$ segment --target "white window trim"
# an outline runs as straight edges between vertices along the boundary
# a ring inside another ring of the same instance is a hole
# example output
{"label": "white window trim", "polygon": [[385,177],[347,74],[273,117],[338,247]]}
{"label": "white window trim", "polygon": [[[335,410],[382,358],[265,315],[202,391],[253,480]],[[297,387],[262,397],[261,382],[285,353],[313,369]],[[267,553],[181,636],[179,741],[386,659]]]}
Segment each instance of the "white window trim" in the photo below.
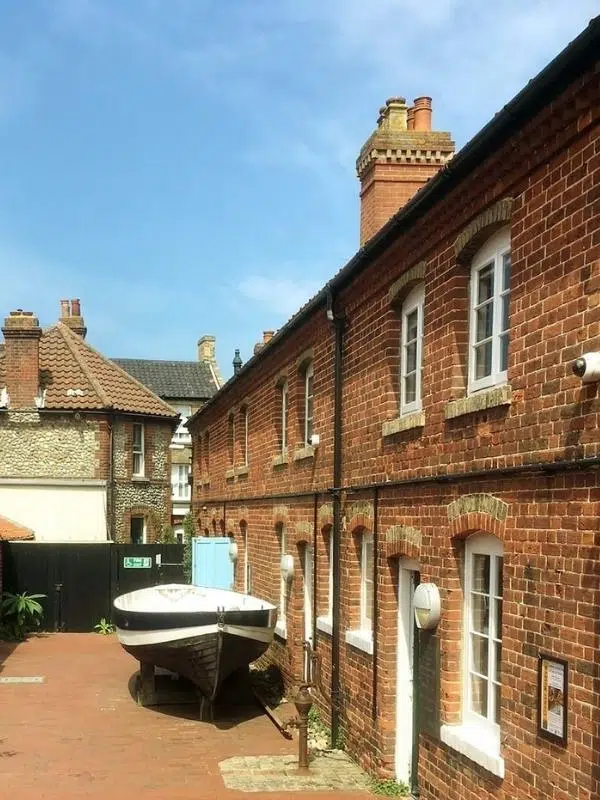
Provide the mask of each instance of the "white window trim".
{"label": "white window trim", "polygon": [[[314,373],[313,364],[311,361],[305,369],[304,378],[304,445],[311,445],[310,437],[312,433],[314,412]],[[309,396],[312,401],[312,414],[310,418],[310,436],[309,435],[309,429],[308,406]],[[308,394],[309,378],[313,378],[313,386],[311,395]]]}
{"label": "white window trim", "polygon": [[[472,555],[477,554],[488,555],[491,559],[503,557],[503,546],[501,541],[493,536],[485,534],[478,534],[467,538],[465,545],[465,582],[463,639],[463,645],[466,656],[464,663],[463,686],[463,722],[480,727],[488,727],[499,737],[500,726],[489,718],[485,718],[471,710],[470,695],[471,629],[471,588],[473,579],[472,570]],[[493,648],[488,646],[488,709],[491,708],[492,693],[489,687],[493,684],[492,677]],[[498,636],[492,621],[494,617],[490,607],[490,632],[487,639],[491,643],[494,638],[502,639],[502,630]],[[490,572],[490,598],[495,596],[497,572],[491,567]],[[490,567],[494,563],[492,559]]]}
{"label": "white window trim", "polygon": [[275,631],[279,637],[286,639],[287,635],[287,583],[281,572],[281,562],[286,550],[286,532],[285,525],[280,525],[278,534],[279,538],[279,559],[278,566],[280,573],[280,589],[278,618],[276,622]]}
{"label": "white window trim", "polygon": [[[354,647],[362,650],[372,655],[373,651],[373,630],[372,607],[367,617],[366,600],[366,582],[365,580],[368,561],[367,556],[367,549],[369,545],[373,546],[373,535],[370,533],[364,533],[361,538],[360,567],[360,605],[359,628],[352,630],[347,630],[345,634],[345,641]],[[373,559],[377,556],[373,551]]]}
{"label": "white window trim", "polygon": [[[400,417],[420,411],[422,407],[422,377],[423,355],[424,307],[425,296],[424,287],[421,283],[411,291],[403,302],[401,311],[400,372]],[[417,334],[416,347],[417,351],[416,358],[416,396],[414,401],[406,402],[405,398],[406,358],[407,317],[415,310],[417,311]]]}
{"label": "white window trim", "polygon": [[180,414],[181,420],[173,436],[172,441],[177,444],[191,445],[191,435],[186,426],[187,421],[191,415],[191,406],[187,405],[180,405],[176,404],[172,407]]}
{"label": "white window trim", "polygon": [[[510,297],[510,287],[505,291],[501,291],[501,281],[503,274],[503,256],[511,251],[510,229],[503,229],[490,237],[480,250],[473,257],[470,276],[469,299],[469,345],[468,368],[468,390],[469,394],[494,386],[503,384],[507,382],[507,370],[500,370],[502,305],[502,297],[506,294]],[[492,262],[494,287],[492,304],[493,308],[492,341],[492,362],[490,375],[479,379],[475,378],[475,351],[477,327],[476,322],[476,296],[477,276],[480,271]]]}
{"label": "white window trim", "polygon": [[328,594],[327,615],[322,615],[317,617],[317,629],[332,636],[333,628],[333,554],[333,532],[330,530],[328,545],[328,556],[329,560],[328,567]]}
{"label": "white window trim", "polygon": [[[181,502],[184,501],[189,501],[191,497],[191,487],[189,483],[190,467],[184,464],[172,464],[171,471],[172,500]],[[184,469],[185,471],[185,482],[180,478]],[[183,492],[179,491],[183,486]]]}
{"label": "white window trim", "polygon": [[[138,423],[134,422],[132,430],[132,477],[145,477],[145,427],[143,423]],[[141,433],[140,438],[140,445],[139,449],[136,449],[135,436],[134,432],[138,427]],[[135,469],[135,457],[136,455],[140,456],[140,468],[137,472]]]}
{"label": "white window trim", "polygon": [[288,384],[287,380],[281,385],[281,452],[283,456],[287,451],[287,427],[288,405]]}

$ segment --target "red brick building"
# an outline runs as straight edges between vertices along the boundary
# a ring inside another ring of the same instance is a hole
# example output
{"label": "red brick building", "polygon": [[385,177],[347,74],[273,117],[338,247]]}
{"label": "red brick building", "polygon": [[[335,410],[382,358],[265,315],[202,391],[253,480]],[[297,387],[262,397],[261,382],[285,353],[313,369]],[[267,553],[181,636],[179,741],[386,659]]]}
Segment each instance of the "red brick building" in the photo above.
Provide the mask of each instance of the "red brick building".
{"label": "red brick building", "polygon": [[[600,797],[600,567],[599,386],[591,358],[584,378],[573,373],[574,360],[600,349],[600,21],[599,17],[452,159],[450,137],[439,133],[435,150],[426,147],[428,116],[415,127],[415,110],[396,97],[381,113],[379,131],[393,110],[396,139],[379,146],[376,133],[357,161],[363,199],[361,249],[189,422],[194,444],[193,507],[203,534],[228,534],[238,542],[237,586],[281,605],[277,636],[269,654],[289,682],[303,673],[302,639],[310,638],[321,658],[326,691],[317,703],[351,753],[372,771],[404,780],[425,799],[596,800]],[[414,629],[414,588],[421,582],[438,588],[442,618],[432,630]],[[437,172],[416,194],[415,164]],[[388,215],[392,186],[398,186],[397,212],[378,230]],[[293,555],[293,576],[280,570],[281,554]]]}

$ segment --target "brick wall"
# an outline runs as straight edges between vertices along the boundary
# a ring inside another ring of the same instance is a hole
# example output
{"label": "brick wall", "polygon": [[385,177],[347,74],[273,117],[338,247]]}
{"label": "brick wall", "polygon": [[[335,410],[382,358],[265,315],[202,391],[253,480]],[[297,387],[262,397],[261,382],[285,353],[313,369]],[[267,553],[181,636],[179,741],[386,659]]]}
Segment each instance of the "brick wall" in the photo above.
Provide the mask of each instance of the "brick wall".
{"label": "brick wall", "polygon": [[[348,487],[380,481],[377,515],[378,606],[376,671],[373,656],[344,642],[344,632],[357,624],[358,534],[374,531],[374,492],[357,491],[344,495],[341,558],[341,723],[350,751],[368,768],[388,776],[394,769],[396,720],[397,582],[400,559],[417,559],[422,581],[432,581],[440,587],[443,613],[436,635],[440,648],[440,716],[442,724],[458,724],[462,713],[464,546],[469,535],[482,531],[501,539],[504,549],[504,596],[501,715],[504,780],[425,732],[420,735],[419,778],[422,798],[552,800],[597,800],[600,790],[596,753],[600,747],[600,632],[596,618],[600,594],[599,482],[596,469],[563,470],[557,462],[598,456],[598,384],[583,384],[571,373],[570,362],[583,352],[600,349],[600,157],[598,73],[582,76],[429,209],[343,291],[338,303],[348,316],[344,351],[343,484]],[[287,640],[275,642],[269,654],[289,681],[300,673],[302,626],[302,547],[314,518],[313,498],[299,493],[317,492],[316,564],[319,609],[326,607],[326,541],[331,521],[333,386],[333,332],[322,308],[309,320],[271,347],[200,415],[193,428],[194,446],[210,432],[209,468],[194,457],[194,512],[203,531],[241,536],[241,515],[247,528],[253,593],[279,603],[277,524],[284,523],[297,566],[288,601]],[[467,395],[469,252],[502,224],[510,229],[512,260],[508,385],[476,399]],[[393,297],[397,280],[422,263],[425,289],[423,416],[415,428],[394,427],[398,412],[399,321]],[[536,733],[537,658],[545,650],[570,662],[568,743],[564,748],[540,738]],[[302,376],[297,364],[311,347],[314,367],[314,431],[321,436],[318,448],[300,453]],[[228,471],[227,418],[247,403],[250,423],[248,472]],[[289,382],[289,459],[278,460],[278,383],[284,375]],[[330,635],[320,631],[317,642],[326,682],[330,677]],[[386,486],[386,482],[437,477],[439,482]],[[551,471],[517,472],[518,467],[554,464]],[[283,493],[296,496],[269,500],[253,497]],[[482,477],[445,478],[479,470]],[[323,711],[330,709],[328,697],[317,700]]]}

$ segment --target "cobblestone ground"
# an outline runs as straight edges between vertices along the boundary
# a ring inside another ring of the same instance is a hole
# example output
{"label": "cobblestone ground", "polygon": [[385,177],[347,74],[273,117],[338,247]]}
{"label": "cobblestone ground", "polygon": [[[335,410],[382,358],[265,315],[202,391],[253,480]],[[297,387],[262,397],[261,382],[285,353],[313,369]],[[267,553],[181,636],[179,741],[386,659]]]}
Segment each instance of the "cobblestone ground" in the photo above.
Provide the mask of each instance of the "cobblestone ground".
{"label": "cobblestone ground", "polygon": [[[296,742],[286,741],[260,709],[249,706],[219,716],[214,724],[198,722],[195,706],[167,706],[146,709],[136,705],[129,690],[137,663],[123,651],[114,637],[95,634],[55,634],[33,638],[18,646],[0,643],[0,678],[44,676],[43,683],[0,683],[0,798],[8,800],[61,800],[71,798],[105,798],[109,800],[165,800],[257,798],[290,800],[302,796],[295,790],[307,787],[296,783],[289,761],[282,765],[280,791],[272,785],[280,780],[276,771],[268,771],[270,783],[245,787],[254,793],[245,795],[238,784],[225,788],[218,763],[237,757],[293,756],[296,752]],[[313,790],[303,794],[312,800],[365,797],[364,793],[335,790],[340,765],[330,771],[331,781],[324,783],[320,766]],[[229,774],[241,775],[234,762]],[[252,776],[252,761],[248,762],[248,776]]]}

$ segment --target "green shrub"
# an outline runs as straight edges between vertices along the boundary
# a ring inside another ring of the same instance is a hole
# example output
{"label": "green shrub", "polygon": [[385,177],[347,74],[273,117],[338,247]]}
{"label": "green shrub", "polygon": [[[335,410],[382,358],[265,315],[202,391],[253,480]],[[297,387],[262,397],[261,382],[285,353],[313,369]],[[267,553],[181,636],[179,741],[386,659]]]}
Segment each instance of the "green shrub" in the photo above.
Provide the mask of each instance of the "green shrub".
{"label": "green shrub", "polygon": [[27,634],[40,626],[43,615],[43,609],[38,600],[47,597],[43,594],[33,594],[29,595],[25,592],[18,594],[5,592],[0,603],[0,637],[20,641],[24,640]]}

